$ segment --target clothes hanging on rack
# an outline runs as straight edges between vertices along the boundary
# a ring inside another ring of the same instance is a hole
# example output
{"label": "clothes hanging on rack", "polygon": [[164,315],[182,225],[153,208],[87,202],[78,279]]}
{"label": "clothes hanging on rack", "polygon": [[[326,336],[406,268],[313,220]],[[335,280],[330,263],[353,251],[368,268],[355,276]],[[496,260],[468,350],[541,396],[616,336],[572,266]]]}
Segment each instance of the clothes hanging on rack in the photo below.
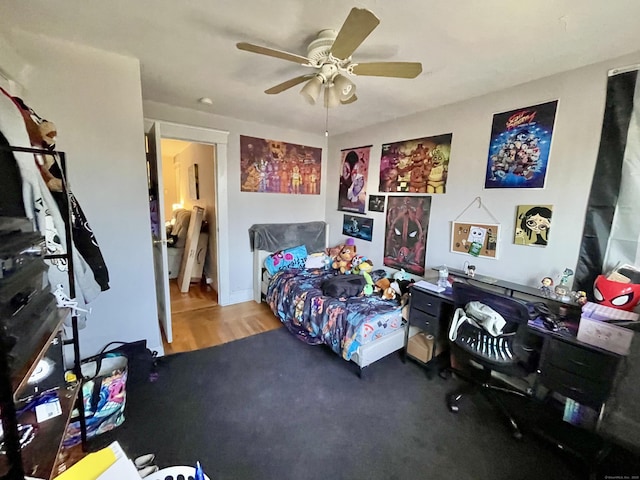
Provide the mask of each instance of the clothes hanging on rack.
{"label": "clothes hanging on rack", "polygon": [[[12,97],[19,108],[23,117],[32,146],[52,151],[52,155],[36,155],[36,162],[41,174],[58,205],[61,212],[67,212],[71,202],[72,237],[75,246],[89,265],[102,291],[109,290],[109,276],[107,268],[96,238],[82,209],[76,198],[67,186],[64,174],[60,166],[58,157],[54,152],[57,129],[54,123],[42,118],[20,98]],[[63,218],[65,222],[69,222],[69,218],[66,214]]]}
{"label": "clothes hanging on rack", "polygon": [[[62,253],[66,252],[65,231],[65,223],[55,200],[38,168],[32,153],[20,152],[12,152],[17,164],[22,182],[22,197],[26,216],[33,222],[35,229],[39,231],[45,236],[48,254]],[[0,88],[0,130],[11,146],[32,147],[22,115],[13,99],[7,92]],[[85,304],[95,299],[101,290],[90,267],[78,250],[74,247],[73,254],[75,281],[77,293],[77,300]],[[49,273],[49,282],[54,285],[61,284],[68,285],[67,265],[65,259],[54,259],[46,262],[50,264]]]}

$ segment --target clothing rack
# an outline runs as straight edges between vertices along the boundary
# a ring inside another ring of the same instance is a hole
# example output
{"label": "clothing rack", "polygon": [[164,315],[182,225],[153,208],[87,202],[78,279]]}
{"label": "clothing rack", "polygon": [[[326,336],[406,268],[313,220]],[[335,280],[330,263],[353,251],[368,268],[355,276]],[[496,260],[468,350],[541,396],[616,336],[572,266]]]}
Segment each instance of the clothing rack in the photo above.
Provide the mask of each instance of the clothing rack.
{"label": "clothing rack", "polygon": [[[2,423],[4,430],[4,443],[10,471],[1,478],[12,479],[24,479],[25,475],[18,426],[17,413],[15,407],[11,372],[8,363],[7,352],[3,344],[0,347],[0,402],[2,413]],[[70,193],[66,177],[67,172],[66,157],[64,152],[37,148],[0,145],[0,150],[5,151],[31,153],[38,155],[53,155],[57,157],[62,176],[62,186],[67,198],[67,211],[60,214],[66,215],[65,228],[66,252],[62,254],[48,255],[43,255],[43,260],[66,259],[70,298],[76,298],[76,290],[73,260],[73,252],[72,215]],[[81,434],[82,448],[86,452],[87,435],[82,392],[82,384],[83,378],[81,368],[78,319],[77,310],[71,309],[71,337],[64,340],[62,345],[72,345],[74,354],[73,365],[73,371],[80,384],[74,402],[78,409]],[[54,472],[48,472],[52,476]],[[64,364],[59,367],[64,368]]]}

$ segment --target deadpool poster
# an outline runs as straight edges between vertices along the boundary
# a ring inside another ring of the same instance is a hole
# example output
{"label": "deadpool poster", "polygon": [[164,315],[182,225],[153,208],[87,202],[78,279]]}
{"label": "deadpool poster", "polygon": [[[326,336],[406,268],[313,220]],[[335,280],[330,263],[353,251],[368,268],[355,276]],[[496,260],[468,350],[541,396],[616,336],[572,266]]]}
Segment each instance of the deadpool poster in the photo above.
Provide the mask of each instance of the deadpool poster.
{"label": "deadpool poster", "polygon": [[426,243],[431,204],[431,196],[390,196],[388,199],[384,254],[384,265],[398,270],[403,269],[409,273],[422,276],[425,270]]}

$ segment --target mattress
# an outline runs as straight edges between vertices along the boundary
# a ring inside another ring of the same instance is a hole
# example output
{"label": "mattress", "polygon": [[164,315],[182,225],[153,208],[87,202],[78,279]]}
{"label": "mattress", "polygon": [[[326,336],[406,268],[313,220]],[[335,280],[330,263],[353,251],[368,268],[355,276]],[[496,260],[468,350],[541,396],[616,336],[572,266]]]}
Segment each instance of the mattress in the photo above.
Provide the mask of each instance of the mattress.
{"label": "mattress", "polygon": [[273,312],[294,335],[309,344],[325,344],[348,361],[361,345],[365,345],[401,328],[402,324],[401,306],[394,300],[386,300],[374,295],[340,299],[322,295],[321,283],[334,275],[333,271],[319,270],[279,271],[269,283],[266,299]]}

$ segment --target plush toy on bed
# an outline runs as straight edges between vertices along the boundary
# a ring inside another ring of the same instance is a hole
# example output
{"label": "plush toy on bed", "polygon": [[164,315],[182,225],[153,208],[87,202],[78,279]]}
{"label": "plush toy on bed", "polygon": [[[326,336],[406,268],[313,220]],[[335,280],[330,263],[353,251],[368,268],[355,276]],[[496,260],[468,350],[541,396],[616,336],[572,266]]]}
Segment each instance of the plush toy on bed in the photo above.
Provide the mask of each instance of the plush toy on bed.
{"label": "plush toy on bed", "polygon": [[351,260],[355,257],[356,253],[356,246],[353,244],[344,244],[335,257],[332,263],[332,268],[338,271],[343,274],[347,274],[351,273],[351,267],[352,269]]}

